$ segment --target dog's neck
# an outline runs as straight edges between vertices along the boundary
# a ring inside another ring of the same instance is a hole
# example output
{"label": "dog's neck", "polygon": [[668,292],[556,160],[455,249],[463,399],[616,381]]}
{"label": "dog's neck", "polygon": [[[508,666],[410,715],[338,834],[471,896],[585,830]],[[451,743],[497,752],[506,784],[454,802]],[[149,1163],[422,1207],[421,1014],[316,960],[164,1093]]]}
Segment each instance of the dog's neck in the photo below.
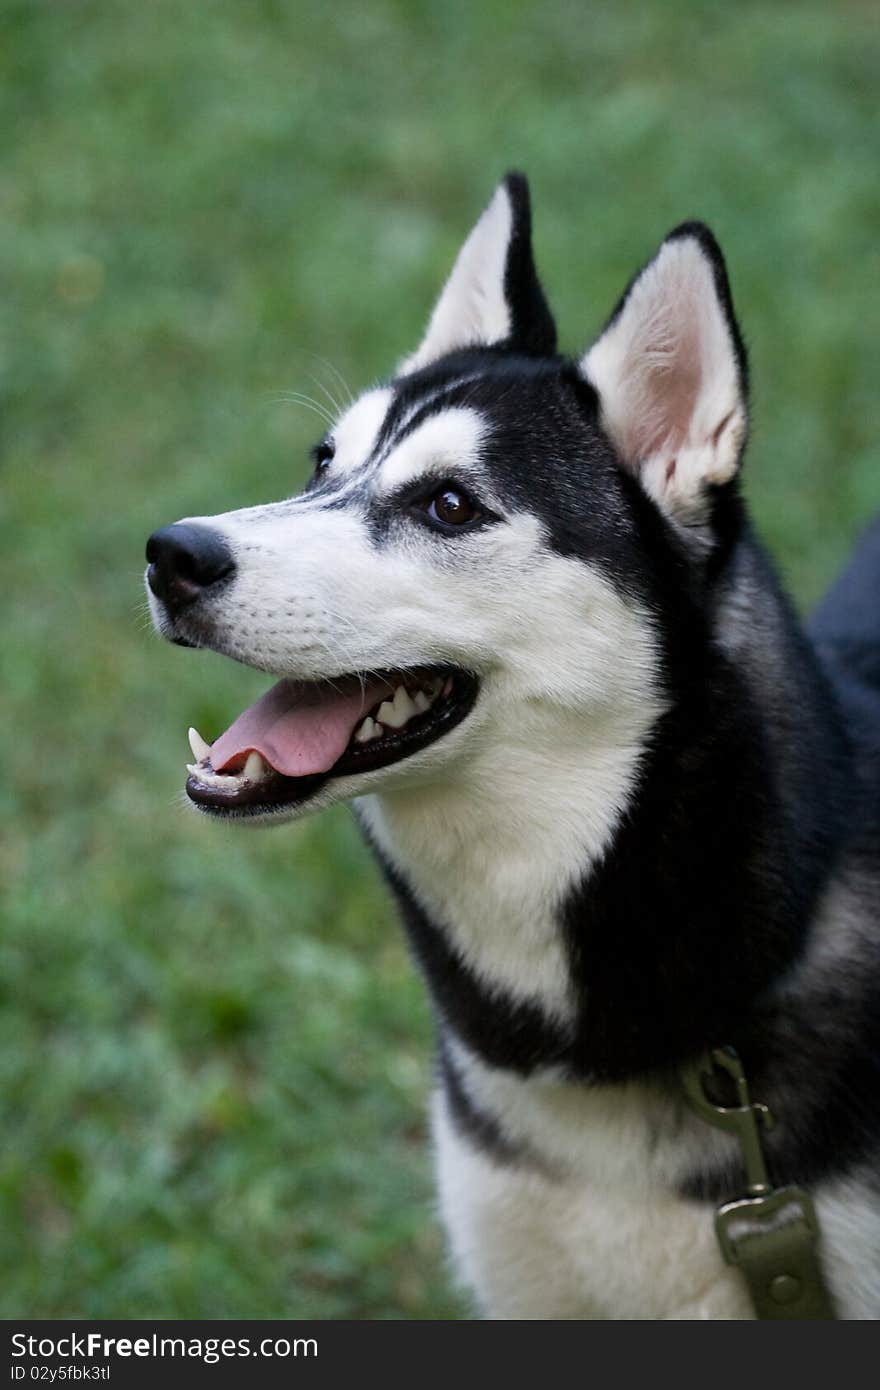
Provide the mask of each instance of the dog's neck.
{"label": "dog's neck", "polygon": [[364,799],[357,804],[361,823],[393,875],[407,886],[416,903],[487,996],[505,995],[513,1003],[535,1006],[566,1032],[574,1027],[578,1006],[567,946],[559,925],[560,904],[608,848],[621,813],[630,801],[653,710],[609,711],[586,726],[581,716],[562,710],[547,713],[541,722],[533,720],[526,734],[509,725],[494,729],[459,777]]}
{"label": "dog's neck", "polygon": [[[731,573],[730,600],[720,599],[714,630],[674,675],[675,699],[665,714],[647,706],[641,727],[630,710],[610,711],[594,726],[556,712],[540,739],[500,735],[458,781],[365,799],[359,814],[395,891],[440,1014],[469,1047],[493,1065],[525,1071],[552,1065],[592,1079],[625,1079],[674,1064],[715,1040],[735,1040],[747,1033],[752,1006],[795,961],[829,874],[841,815],[791,824],[786,807],[837,797],[826,779],[828,741],[837,737],[833,711],[817,667],[757,551],[749,544],[732,565],[749,567],[749,585]],[[772,678],[762,656],[773,648]]]}

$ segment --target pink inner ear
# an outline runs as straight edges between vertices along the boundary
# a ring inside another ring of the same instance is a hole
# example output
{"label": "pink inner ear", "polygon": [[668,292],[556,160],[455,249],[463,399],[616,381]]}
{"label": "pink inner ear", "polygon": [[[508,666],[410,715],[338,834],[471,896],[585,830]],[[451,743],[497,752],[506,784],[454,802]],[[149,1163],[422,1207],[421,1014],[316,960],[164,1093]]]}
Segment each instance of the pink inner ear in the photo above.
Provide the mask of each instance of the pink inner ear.
{"label": "pink inner ear", "polygon": [[[698,492],[702,482],[730,476],[737,463],[737,450],[745,428],[745,405],[733,340],[719,297],[712,266],[697,238],[679,237],[667,241],[633,286],[621,310],[586,356],[583,367],[600,396],[603,424],[623,461],[641,476],[650,464],[653,490],[660,482],[662,491],[675,477],[678,492]],[[727,427],[736,416],[741,426],[731,432]],[[682,483],[683,468],[688,480]]]}
{"label": "pink inner ear", "polygon": [[647,460],[668,452],[673,458],[687,440],[702,386],[699,326],[691,322],[670,325],[661,345],[655,348],[648,344],[640,351],[633,365],[632,395],[634,399],[631,420],[633,436],[633,460]]}

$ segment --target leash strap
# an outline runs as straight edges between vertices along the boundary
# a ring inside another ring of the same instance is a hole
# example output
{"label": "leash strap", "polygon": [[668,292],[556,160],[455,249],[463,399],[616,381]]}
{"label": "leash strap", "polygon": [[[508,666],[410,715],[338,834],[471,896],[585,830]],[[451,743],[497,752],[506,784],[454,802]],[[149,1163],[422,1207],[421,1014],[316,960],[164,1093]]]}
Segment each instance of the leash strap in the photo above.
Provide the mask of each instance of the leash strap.
{"label": "leash strap", "polygon": [[[796,1186],[773,1189],[769,1182],[761,1141],[761,1128],[770,1129],[775,1121],[766,1105],[751,1102],[742,1063],[733,1047],[714,1048],[681,1072],[684,1094],[695,1113],[712,1125],[736,1136],[741,1144],[746,1172],[747,1196],[722,1204],[716,1211],[715,1228],[725,1262],[738,1267],[744,1276],[758,1319],[830,1320],[836,1317],[818,1257],[819,1223],[810,1194]],[[716,1105],[706,1094],[705,1083],[715,1069],[721,1069],[735,1082],[738,1104],[732,1107]]]}

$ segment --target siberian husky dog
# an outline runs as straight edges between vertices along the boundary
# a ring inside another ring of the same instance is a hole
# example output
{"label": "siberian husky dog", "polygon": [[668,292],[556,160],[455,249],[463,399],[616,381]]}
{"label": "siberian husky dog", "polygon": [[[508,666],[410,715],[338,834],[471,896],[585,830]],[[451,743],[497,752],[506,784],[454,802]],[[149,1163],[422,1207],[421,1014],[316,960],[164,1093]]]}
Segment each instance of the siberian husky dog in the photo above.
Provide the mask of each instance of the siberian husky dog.
{"label": "siberian husky dog", "polygon": [[209,647],[278,679],[210,745],[193,730],[187,796],[214,819],[274,825],[349,799],[395,895],[437,1017],[438,1075],[433,1118],[440,1201],[455,1263],[483,1314],[504,1318],[740,1319],[754,1316],[741,1271],[724,1263],[712,1227],[716,1204],[745,1190],[739,1145],[689,1110],[679,1083],[680,1067],[715,1044],[737,1049],[755,1099],[770,1105],[778,1124],[764,1139],[772,1180],[809,1188],[820,1218],[822,1267],[840,1318],[880,1317],[880,528],[876,523],[805,634],[747,520],[738,479],[748,424],[746,357],[721,253],[711,232],[697,221],[676,227],[630,284],[598,338],[580,358],[557,355],[555,328],[533,265],[527,184],[518,173],[505,178],[464,244],[417,350],[341,415],[314,450],[314,475],[301,497],[165,526],[148,541],[147,585],[157,631],[182,646]]}

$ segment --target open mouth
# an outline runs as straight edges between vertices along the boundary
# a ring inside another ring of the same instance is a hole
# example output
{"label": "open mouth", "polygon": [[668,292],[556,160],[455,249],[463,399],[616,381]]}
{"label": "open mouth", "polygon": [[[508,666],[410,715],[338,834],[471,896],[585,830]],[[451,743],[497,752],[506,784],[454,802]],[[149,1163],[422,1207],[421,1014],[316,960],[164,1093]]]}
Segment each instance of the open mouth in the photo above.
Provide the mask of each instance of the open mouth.
{"label": "open mouth", "polygon": [[247,710],[210,746],[193,728],[189,735],[195,762],[188,765],[187,796],[202,809],[215,814],[256,815],[300,804],[331,778],[371,771],[393,764],[427,746],[457,725],[473,707],[477,692],[477,679],[469,673],[448,667],[426,667],[403,671],[344,676],[324,681],[281,680]]}

